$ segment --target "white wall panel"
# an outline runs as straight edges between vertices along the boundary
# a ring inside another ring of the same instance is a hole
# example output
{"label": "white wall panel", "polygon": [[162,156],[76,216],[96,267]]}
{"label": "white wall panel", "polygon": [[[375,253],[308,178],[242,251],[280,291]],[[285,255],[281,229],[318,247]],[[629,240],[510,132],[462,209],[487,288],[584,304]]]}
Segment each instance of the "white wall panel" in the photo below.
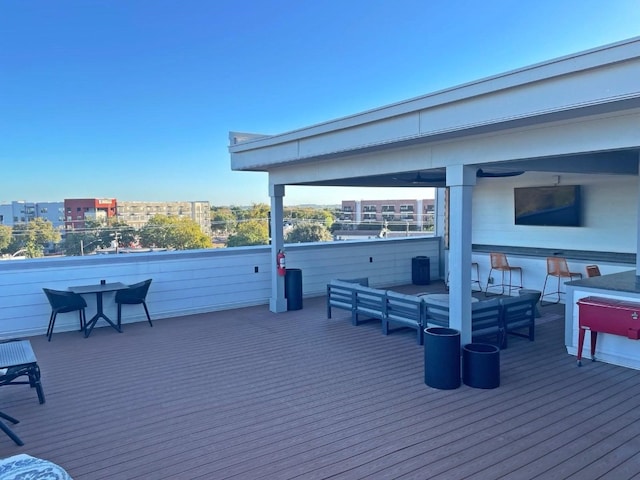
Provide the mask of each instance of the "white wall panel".
{"label": "white wall panel", "polygon": [[[514,204],[513,191],[514,187],[552,185],[559,176],[549,174],[529,173],[515,179],[485,179],[478,182],[473,194],[473,244],[482,244],[580,250],[605,251],[620,253],[636,253],[637,217],[637,177],[625,176],[581,175],[560,175],[561,184],[570,185],[575,184],[582,185],[583,227],[558,227],[518,226],[514,225]],[[623,214],[612,214],[612,212],[626,212]]]}
{"label": "white wall panel", "polygon": [[[542,291],[545,283],[546,273],[546,258],[540,257],[534,257],[523,255],[507,255],[510,266],[517,266],[522,268],[523,280],[523,284],[524,288]],[[488,253],[474,253],[472,256],[473,261],[478,263],[481,286],[485,290],[490,269],[490,259]],[[598,262],[599,267],[603,275],[617,273],[634,269],[634,265],[617,265]],[[567,260],[570,271],[581,273],[586,279],[586,266],[594,263],[592,262],[568,258]],[[555,291],[557,287],[557,278],[551,276],[547,284],[547,292]],[[491,276],[495,278],[495,283],[499,283],[500,279],[500,273],[494,271]],[[555,301],[556,296],[545,298],[545,301]],[[561,303],[566,303],[565,295],[561,295]],[[565,293],[566,287],[561,283],[561,291]],[[499,293],[500,289],[490,289],[491,292]],[[511,295],[518,295],[517,291],[513,291]],[[517,282],[518,278],[516,275],[513,280]]]}
{"label": "white wall panel", "polygon": [[[152,319],[176,317],[255,305],[268,305],[271,294],[271,267],[269,247],[241,247],[237,248],[181,252],[158,252],[146,254],[111,255],[10,261],[0,262],[0,336],[11,336],[45,334],[50,313],[50,307],[42,290],[43,287],[65,290],[68,286],[98,283],[102,280],[132,283],[149,278],[153,279],[147,301]],[[388,286],[411,282],[411,257],[421,255],[431,256],[431,278],[438,278],[439,238],[422,237],[417,238],[287,245],[287,263],[290,268],[301,268],[303,272],[303,296],[325,295],[326,283],[333,278],[349,276],[370,276],[372,285]],[[78,329],[78,318],[76,313],[58,315],[55,332]],[[123,322],[147,321],[142,308],[138,306],[125,307]],[[105,294],[105,311],[111,318],[116,318],[116,308],[111,300],[112,294]],[[95,298],[87,295],[87,318],[95,314]]]}

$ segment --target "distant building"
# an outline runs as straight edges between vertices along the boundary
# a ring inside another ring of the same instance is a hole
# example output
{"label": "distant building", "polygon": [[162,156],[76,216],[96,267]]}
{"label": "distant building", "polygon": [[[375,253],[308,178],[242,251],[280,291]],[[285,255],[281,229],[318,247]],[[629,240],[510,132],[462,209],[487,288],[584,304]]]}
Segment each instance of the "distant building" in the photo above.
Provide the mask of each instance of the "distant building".
{"label": "distant building", "polygon": [[343,201],[339,221],[346,224],[350,223],[357,225],[372,223],[380,224],[385,222],[389,225],[393,224],[406,226],[414,230],[422,230],[434,224],[435,204],[435,199],[411,199],[407,200],[349,200]]}
{"label": "distant building", "polygon": [[4,204],[0,205],[0,225],[10,226],[12,227],[17,224],[28,223],[36,218],[42,218],[51,222],[55,228],[61,228],[64,224],[64,206],[63,202],[37,202],[13,201],[9,204]]}
{"label": "distant building", "polygon": [[116,211],[117,203],[116,199],[111,198],[103,199],[92,198],[88,199],[64,199],[65,223],[65,230],[81,230],[85,228],[85,221],[88,220],[100,222],[105,222],[112,218],[116,218]]}
{"label": "distant building", "polygon": [[34,202],[17,201],[13,201],[9,204],[0,205],[0,224],[8,226],[13,226],[22,223],[27,223],[35,218],[36,207]]}
{"label": "distant building", "polygon": [[138,229],[144,226],[155,215],[171,216],[189,218],[199,225],[204,234],[211,235],[211,207],[208,201],[157,202],[133,201],[122,201],[117,203],[117,217],[118,221],[126,223]]}
{"label": "distant building", "polygon": [[36,218],[42,218],[49,221],[56,228],[64,228],[65,217],[64,202],[36,202]]}
{"label": "distant building", "polygon": [[36,202],[14,201],[9,204],[0,204],[0,225],[12,226],[21,223],[27,223],[36,218],[43,218],[51,222],[54,227],[67,231],[82,230],[86,227],[85,222],[90,221],[105,223],[111,220],[121,221],[137,229],[143,227],[153,215],[173,216],[190,218],[199,225],[205,234],[211,235],[211,207],[209,201],[159,202],[129,201],[118,201],[114,198],[86,198],[84,199],[66,199],[62,202]]}

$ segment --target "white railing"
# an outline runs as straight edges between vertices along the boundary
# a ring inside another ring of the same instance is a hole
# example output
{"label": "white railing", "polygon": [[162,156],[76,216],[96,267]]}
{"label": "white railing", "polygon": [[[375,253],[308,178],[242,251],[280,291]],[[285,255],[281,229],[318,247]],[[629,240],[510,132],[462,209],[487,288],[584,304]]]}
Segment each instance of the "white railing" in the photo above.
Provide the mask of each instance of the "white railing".
{"label": "white railing", "polygon": [[[264,304],[268,305],[271,294],[271,260],[270,246],[187,251],[33,259],[0,262],[0,336],[23,336],[45,334],[51,309],[41,288],[65,289],[70,286],[98,283],[102,280],[132,283],[149,278],[153,280],[147,299],[152,319],[168,318]],[[411,283],[411,258],[417,256],[430,256],[431,278],[441,278],[441,242],[439,237],[408,237],[410,238],[286,245],[287,267],[302,269],[303,295],[307,297],[324,295],[327,282],[333,278],[356,276],[368,276],[372,286],[390,286]],[[59,314],[55,328],[55,332],[78,329],[77,313]],[[127,307],[123,322],[146,321],[142,308]],[[107,293],[105,297],[105,313],[115,319],[115,306]],[[87,317],[95,314],[95,299],[88,298]]]}

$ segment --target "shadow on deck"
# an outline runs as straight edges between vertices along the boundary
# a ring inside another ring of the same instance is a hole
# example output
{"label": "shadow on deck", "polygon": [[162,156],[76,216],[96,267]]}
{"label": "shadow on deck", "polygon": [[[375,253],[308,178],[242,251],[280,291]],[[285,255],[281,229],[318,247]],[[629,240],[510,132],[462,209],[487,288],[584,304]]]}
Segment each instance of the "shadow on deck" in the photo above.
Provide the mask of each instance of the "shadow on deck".
{"label": "shadow on deck", "polygon": [[[333,319],[326,319],[325,297],[305,299],[303,310],[274,314],[262,306],[155,321],[153,329],[145,322],[127,325],[122,335],[109,328],[97,328],[88,340],[74,332],[54,334],[51,344],[43,336],[30,338],[42,369],[47,402],[40,406],[34,391],[23,385],[0,388],[1,410],[22,420],[14,429],[26,444],[18,448],[5,435],[0,435],[0,457],[23,453],[51,460],[66,468],[75,480],[97,479],[350,478],[481,478],[620,478],[640,476],[640,373],[634,370],[590,361],[580,369],[564,347],[562,307],[544,307],[534,342],[514,337],[501,355],[501,387],[489,391],[462,386],[457,390],[439,391],[424,385],[423,352],[411,331],[382,336],[379,321],[352,327],[348,312],[336,311]],[[441,283],[427,288],[437,291]]]}

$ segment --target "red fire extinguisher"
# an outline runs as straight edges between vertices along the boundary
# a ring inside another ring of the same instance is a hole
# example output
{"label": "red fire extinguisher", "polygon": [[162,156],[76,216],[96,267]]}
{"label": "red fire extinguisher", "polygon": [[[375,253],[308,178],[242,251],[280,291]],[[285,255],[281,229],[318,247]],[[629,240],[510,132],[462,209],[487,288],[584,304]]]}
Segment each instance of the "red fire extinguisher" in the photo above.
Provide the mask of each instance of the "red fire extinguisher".
{"label": "red fire extinguisher", "polygon": [[281,276],[285,276],[286,272],[285,259],[285,255],[283,251],[279,250],[276,260],[277,260],[277,267],[278,275]]}

